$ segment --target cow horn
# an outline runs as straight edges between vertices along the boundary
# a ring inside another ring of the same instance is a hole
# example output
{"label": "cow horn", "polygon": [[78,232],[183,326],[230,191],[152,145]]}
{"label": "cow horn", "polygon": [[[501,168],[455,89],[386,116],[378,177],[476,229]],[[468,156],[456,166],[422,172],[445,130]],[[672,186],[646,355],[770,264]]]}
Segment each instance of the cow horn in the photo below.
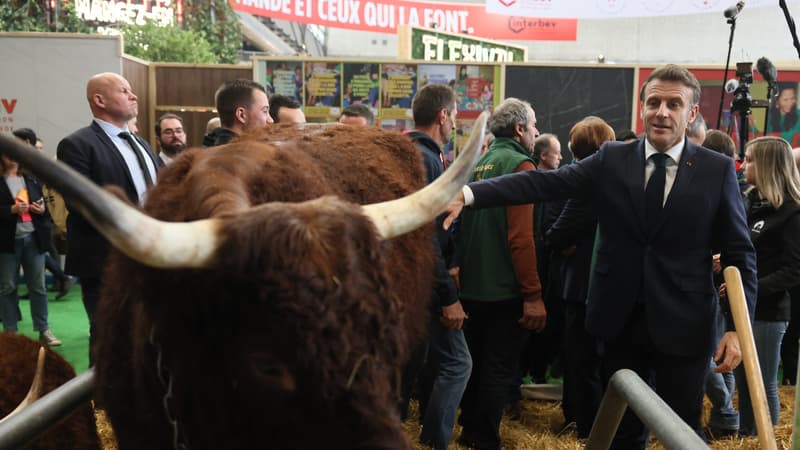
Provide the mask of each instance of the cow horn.
{"label": "cow horn", "polygon": [[61,194],[71,208],[76,210],[86,218],[116,247],[133,259],[153,267],[162,268],[200,268],[209,266],[218,245],[216,229],[219,225],[219,220],[209,219],[183,223],[162,222],[146,215],[96,185],[66,165],[54,161],[16,139],[0,134],[0,151],[19,163]]}
{"label": "cow horn", "polygon": [[46,358],[46,352],[44,347],[40,347],[38,354],[35,374],[31,385],[28,392],[25,397],[19,405],[5,417],[0,420],[0,424],[17,414],[30,404],[38,400],[41,395],[43,387],[45,356]]}
{"label": "cow horn", "polygon": [[382,239],[388,239],[412,231],[421,226],[432,221],[454,199],[471,175],[479,156],[483,141],[489,113],[484,111],[475,122],[469,139],[464,148],[451,166],[436,180],[421,190],[410,195],[399,199],[375,204],[363,206],[364,213],[373,221]]}

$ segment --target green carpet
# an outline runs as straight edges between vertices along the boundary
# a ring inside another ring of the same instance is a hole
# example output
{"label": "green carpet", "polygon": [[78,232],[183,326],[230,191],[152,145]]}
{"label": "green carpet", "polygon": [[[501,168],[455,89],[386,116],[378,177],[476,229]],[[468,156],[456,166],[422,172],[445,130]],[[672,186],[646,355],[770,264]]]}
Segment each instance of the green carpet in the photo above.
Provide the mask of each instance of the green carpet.
{"label": "green carpet", "polygon": [[[63,344],[53,349],[71,363],[78,374],[88,369],[89,324],[81,298],[81,290],[79,285],[75,285],[66,296],[59,300],[54,300],[58,292],[48,292],[49,304],[49,313],[48,320],[50,328]],[[38,333],[33,331],[33,327],[31,319],[29,301],[21,298],[20,305],[22,320],[18,326],[19,332],[35,340],[39,338]],[[27,292],[27,286],[20,285],[20,293]]]}

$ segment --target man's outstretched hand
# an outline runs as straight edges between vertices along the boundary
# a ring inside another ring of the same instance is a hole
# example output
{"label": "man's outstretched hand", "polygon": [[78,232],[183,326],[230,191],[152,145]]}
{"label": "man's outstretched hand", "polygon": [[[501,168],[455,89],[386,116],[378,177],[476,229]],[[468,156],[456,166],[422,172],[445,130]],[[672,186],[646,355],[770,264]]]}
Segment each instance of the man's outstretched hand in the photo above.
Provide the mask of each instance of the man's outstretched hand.
{"label": "man's outstretched hand", "polygon": [[447,207],[442,213],[447,213],[447,217],[443,220],[443,227],[446,231],[450,227],[453,222],[457,219],[465,204],[463,191],[457,195],[457,196]]}

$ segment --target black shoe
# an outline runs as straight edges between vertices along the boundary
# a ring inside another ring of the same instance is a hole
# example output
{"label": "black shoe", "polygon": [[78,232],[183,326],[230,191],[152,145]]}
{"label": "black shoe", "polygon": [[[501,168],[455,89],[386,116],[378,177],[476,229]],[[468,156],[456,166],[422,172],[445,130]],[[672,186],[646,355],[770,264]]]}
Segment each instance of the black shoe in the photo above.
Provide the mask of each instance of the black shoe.
{"label": "black shoe", "polygon": [[470,433],[466,432],[465,433],[462,428],[462,434],[456,439],[456,443],[462,447],[473,448],[476,446],[476,441],[474,437]]}
{"label": "black shoe", "polygon": [[504,414],[508,416],[509,420],[516,421],[520,421],[522,413],[521,402],[520,400],[512,400],[505,406],[504,410]]}
{"label": "black shoe", "polygon": [[55,292],[57,292],[61,290],[62,282],[58,279],[54,279],[53,283],[51,285],[48,289],[48,291]]}
{"label": "black shoe", "polygon": [[75,283],[75,277],[68,276],[59,284],[61,284],[58,295],[56,296],[56,300],[60,299],[67,295],[72,287]]}
{"label": "black shoe", "polygon": [[710,441],[715,440],[726,439],[734,437],[738,437],[738,430],[721,429],[714,427],[709,427],[705,430],[706,438]]}

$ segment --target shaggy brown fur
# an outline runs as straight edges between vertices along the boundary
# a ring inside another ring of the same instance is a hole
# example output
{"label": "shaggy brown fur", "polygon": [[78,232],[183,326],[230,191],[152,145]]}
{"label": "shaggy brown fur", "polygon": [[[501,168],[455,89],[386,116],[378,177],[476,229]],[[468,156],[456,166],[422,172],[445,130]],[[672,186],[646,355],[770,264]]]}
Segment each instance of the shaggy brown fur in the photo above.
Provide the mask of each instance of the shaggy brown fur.
{"label": "shaggy brown fur", "polygon": [[[0,418],[4,417],[14,410],[25,397],[34,378],[40,344],[24,336],[7,333],[0,333]],[[92,450],[100,448],[91,404],[87,402],[67,418],[41,435],[24,448],[28,450],[54,450],[68,448]],[[48,349],[46,352],[42,396],[75,377],[75,372],[69,363],[56,353]]]}
{"label": "shaggy brown fur", "polygon": [[[145,211],[161,220],[184,221],[208,217],[226,218],[214,270],[155,270],[116,254],[111,257],[103,299],[98,308],[99,345],[96,349],[100,401],[108,413],[122,448],[172,448],[173,427],[168,426],[161,400],[166,388],[157,380],[156,347],[147,341],[152,329],[173,382],[173,398],[169,403],[191,448],[319,448],[324,447],[401,449],[410,447],[397,415],[396,380],[412,346],[424,333],[433,264],[431,226],[382,243],[357,204],[375,203],[410,194],[424,186],[424,175],[418,150],[402,135],[367,128],[341,127],[302,136],[286,127],[276,127],[226,146],[188,151],[159,175],[159,184],[149,193]],[[308,424],[321,426],[308,434]]]}

